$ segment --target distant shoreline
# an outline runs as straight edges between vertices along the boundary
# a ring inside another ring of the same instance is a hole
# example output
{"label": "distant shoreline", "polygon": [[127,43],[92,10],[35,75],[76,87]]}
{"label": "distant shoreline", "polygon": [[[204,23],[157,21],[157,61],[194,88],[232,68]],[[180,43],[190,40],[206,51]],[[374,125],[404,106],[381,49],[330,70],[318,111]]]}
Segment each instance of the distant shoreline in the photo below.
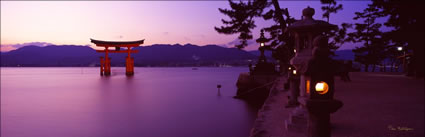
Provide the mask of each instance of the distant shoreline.
{"label": "distant shoreline", "polygon": [[[248,68],[248,66],[228,66],[224,67],[214,66],[135,66],[135,68],[195,68],[193,67],[202,68],[244,68],[244,67]],[[97,68],[101,66],[0,66],[0,68],[76,68],[80,67],[93,68]],[[112,68],[121,68],[119,67],[125,68],[125,66],[112,66]]]}

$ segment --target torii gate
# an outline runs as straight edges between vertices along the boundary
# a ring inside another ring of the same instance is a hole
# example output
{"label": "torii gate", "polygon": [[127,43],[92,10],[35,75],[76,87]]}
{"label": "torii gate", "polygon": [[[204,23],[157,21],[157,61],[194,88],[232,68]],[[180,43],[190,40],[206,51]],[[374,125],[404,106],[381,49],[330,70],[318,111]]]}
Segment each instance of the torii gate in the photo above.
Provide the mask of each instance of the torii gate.
{"label": "torii gate", "polygon": [[[104,41],[91,39],[91,42],[95,44],[99,47],[103,47],[106,49],[104,50],[95,50],[98,52],[103,52],[105,53],[105,57],[100,57],[100,73],[102,76],[105,75],[107,76],[111,74],[111,62],[109,56],[108,58],[108,53],[127,53],[128,55],[126,59],[126,76],[130,76],[134,74],[134,58],[129,55],[132,53],[136,53],[139,51],[137,50],[131,50],[132,47],[137,47],[144,43],[144,40],[132,41]],[[120,50],[121,47],[127,47],[127,50]],[[111,50],[107,49],[110,47],[115,47],[115,50]]]}

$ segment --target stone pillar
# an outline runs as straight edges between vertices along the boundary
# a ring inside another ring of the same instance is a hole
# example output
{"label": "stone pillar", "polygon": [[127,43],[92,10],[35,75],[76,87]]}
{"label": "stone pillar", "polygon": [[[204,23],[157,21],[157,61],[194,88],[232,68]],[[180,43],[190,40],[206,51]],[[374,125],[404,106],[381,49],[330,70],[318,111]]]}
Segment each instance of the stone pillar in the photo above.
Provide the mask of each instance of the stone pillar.
{"label": "stone pillar", "polygon": [[330,121],[330,114],[328,113],[321,113],[311,114],[311,112],[309,116],[308,131],[308,137],[329,137],[331,136]]}
{"label": "stone pillar", "polygon": [[303,19],[293,23],[288,27],[288,31],[293,35],[295,39],[296,53],[295,57],[291,59],[291,63],[296,69],[300,76],[300,94],[297,101],[300,103],[299,110],[306,110],[299,113],[295,113],[298,111],[294,111],[291,118],[302,116],[308,116],[307,129],[308,137],[331,137],[330,118],[330,114],[335,112],[342,107],[343,103],[333,98],[334,92],[334,76],[336,73],[334,61],[329,57],[330,51],[328,43],[328,39],[324,33],[333,30],[337,29],[337,25],[330,24],[324,21],[316,20],[312,18],[315,12],[314,8],[307,7],[302,11]]}
{"label": "stone pillar", "polygon": [[289,79],[290,87],[289,98],[288,103],[286,107],[295,107],[299,105],[298,98],[300,94],[300,79],[298,75],[295,74],[294,75],[292,71],[291,73],[287,75],[290,75],[288,81]]}
{"label": "stone pillar", "polygon": [[306,107],[308,111],[309,115],[308,128],[308,137],[331,137],[331,131],[330,114],[335,112],[344,105],[341,101],[332,99],[330,100],[319,100],[309,99],[306,103]]}

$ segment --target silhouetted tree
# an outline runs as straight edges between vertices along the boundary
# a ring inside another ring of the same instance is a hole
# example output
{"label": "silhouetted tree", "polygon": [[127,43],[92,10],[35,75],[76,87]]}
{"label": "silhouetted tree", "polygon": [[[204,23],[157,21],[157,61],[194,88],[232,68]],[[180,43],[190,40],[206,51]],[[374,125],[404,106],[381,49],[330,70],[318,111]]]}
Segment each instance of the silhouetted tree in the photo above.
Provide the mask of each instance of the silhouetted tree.
{"label": "silhouetted tree", "polygon": [[229,2],[231,9],[225,9],[219,8],[219,11],[224,14],[228,16],[231,20],[226,20],[222,19],[221,21],[226,26],[216,27],[215,26],[215,30],[219,33],[224,34],[234,34],[239,33],[239,35],[238,39],[240,40],[240,44],[235,45],[237,48],[241,49],[247,46],[248,44],[247,40],[249,40],[253,38],[251,31],[251,29],[255,28],[256,27],[255,22],[253,18],[261,16],[262,13],[264,8],[267,7],[267,1],[265,1],[257,0],[253,2],[249,1],[245,3],[241,1],[238,3],[234,2],[231,0],[229,0]]}
{"label": "silhouetted tree", "polygon": [[[350,40],[347,37],[347,28],[351,28],[352,25],[347,23],[343,23],[338,29],[332,30],[328,33],[326,33],[326,36],[329,37],[329,43],[328,43],[331,50],[335,50],[339,48],[339,46],[348,41]],[[330,20],[330,16],[333,12],[334,14],[341,10],[343,10],[343,8],[342,4],[336,4],[338,3],[334,0],[320,0],[323,5],[321,8],[323,12],[322,17],[327,19],[327,22],[331,21]],[[331,53],[334,54],[334,52]]]}
{"label": "silhouetted tree", "polygon": [[[223,9],[219,8],[219,11],[224,14],[231,18],[231,21],[227,21],[222,19],[223,24],[227,26],[215,27],[216,31],[223,34],[233,34],[240,33],[239,40],[240,38],[240,44],[236,45],[240,50],[248,45],[247,40],[252,39],[251,29],[256,27],[253,17],[262,17],[266,20],[272,20],[276,23],[271,26],[263,28],[263,29],[270,34],[270,38],[268,38],[269,45],[273,53],[273,57],[281,62],[282,67],[286,66],[289,62],[293,55],[293,39],[289,38],[288,34],[285,34],[285,30],[289,24],[295,21],[289,14],[288,9],[281,9],[279,4],[277,0],[268,1],[262,0],[256,0],[236,3],[231,0],[229,0],[229,4],[232,9]],[[270,10],[263,14],[263,10],[271,6],[274,6]]]}
{"label": "silhouetted tree", "polygon": [[413,50],[412,60],[415,66],[409,70],[409,74],[415,73],[417,77],[424,77],[424,46],[425,44],[423,38],[425,37],[424,32],[424,10],[425,8],[423,0],[406,1],[392,0],[373,0],[371,7],[379,9],[379,14],[382,14],[384,16],[388,16],[389,18],[384,25],[395,28],[394,30],[386,34],[390,38],[393,43],[399,43],[402,45],[406,44],[408,49]]}
{"label": "silhouetted tree", "polygon": [[338,11],[343,9],[343,8],[342,4],[336,4],[338,3],[334,0],[320,0],[322,4],[326,5],[321,7],[324,12],[322,16],[323,18],[327,18],[327,22],[329,22],[330,18],[330,14],[333,13],[337,13]]}
{"label": "silhouetted tree", "polygon": [[399,57],[404,54],[403,53],[403,52],[397,50],[397,47],[403,46],[401,45],[396,43],[394,44],[388,45],[385,51],[386,53],[386,57],[388,58],[390,66],[391,66],[390,68],[390,72],[391,72],[395,71],[394,67],[399,64],[400,64],[401,61],[400,60],[398,57]]}
{"label": "silhouetted tree", "polygon": [[355,23],[355,32],[348,33],[349,39],[353,42],[362,42],[365,44],[361,47],[356,47],[353,51],[355,54],[355,61],[359,62],[365,65],[365,71],[368,72],[369,65],[373,65],[372,71],[374,71],[376,65],[381,63],[380,62],[384,59],[385,55],[384,48],[385,50],[385,44],[387,44],[382,37],[383,33],[379,30],[382,24],[375,22],[376,18],[382,17],[382,15],[378,13],[377,9],[370,6],[362,11],[364,12],[355,12],[356,16],[352,19],[356,20],[363,19],[363,23]]}
{"label": "silhouetted tree", "polygon": [[[270,34],[267,42],[268,42],[273,54],[272,53],[273,58],[280,61],[281,68],[287,68],[290,60],[294,55],[293,48],[294,50],[294,38],[287,33],[285,33],[286,28],[292,23],[296,21],[293,17],[291,17],[287,8],[281,8],[278,0],[264,1],[266,0],[248,0],[247,2],[239,1],[239,3],[236,3],[231,0],[229,0],[229,4],[232,9],[223,9],[219,8],[219,11],[224,14],[231,18],[231,21],[227,21],[222,19],[222,21],[225,26],[215,27],[216,31],[223,34],[233,34],[240,33],[239,40],[240,38],[240,44],[236,45],[240,50],[248,45],[247,40],[252,39],[251,29],[256,27],[253,17],[261,17],[265,20],[272,20],[276,23],[263,29]],[[337,11],[342,9],[342,5],[336,5],[335,0],[322,0],[322,3],[329,5],[325,8],[322,9],[326,11],[324,15],[329,21],[329,15],[332,13],[336,13]],[[334,49],[339,48],[334,45],[342,42],[345,36],[346,32],[346,28],[343,28],[327,35],[334,38],[332,38],[333,42],[331,42],[335,48]],[[268,11],[263,14],[263,11],[270,7],[271,7]],[[286,69],[282,69],[282,70],[286,72]]]}
{"label": "silhouetted tree", "polygon": [[287,72],[287,67],[288,69],[290,59],[294,56],[295,53],[293,51],[295,45],[294,44],[294,38],[292,37],[287,33],[285,33],[286,28],[291,24],[296,21],[293,17],[291,17],[287,8],[283,9],[280,6],[278,1],[276,0],[272,0],[270,4],[274,7],[271,9],[262,16],[264,20],[272,20],[276,23],[268,27],[265,27],[264,30],[270,34],[270,38],[269,39],[270,43],[270,47],[271,47],[275,50],[272,50],[272,57],[280,61],[281,70],[285,72]]}

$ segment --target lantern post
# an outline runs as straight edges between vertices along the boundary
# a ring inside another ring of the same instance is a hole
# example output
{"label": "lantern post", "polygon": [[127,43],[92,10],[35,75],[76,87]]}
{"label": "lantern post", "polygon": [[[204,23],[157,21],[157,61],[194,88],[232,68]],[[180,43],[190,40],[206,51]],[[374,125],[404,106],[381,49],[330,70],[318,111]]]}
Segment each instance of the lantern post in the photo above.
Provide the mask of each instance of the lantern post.
{"label": "lantern post", "polygon": [[260,38],[255,41],[258,43],[260,43],[260,45],[259,49],[261,53],[258,61],[260,63],[266,63],[267,61],[264,53],[265,49],[269,47],[269,46],[265,44],[267,41],[267,40],[264,35],[264,30],[261,30],[260,37]]}
{"label": "lantern post", "polygon": [[288,102],[286,106],[284,106],[288,108],[291,107],[295,107],[299,105],[298,98],[300,91],[299,84],[300,86],[300,78],[299,74],[296,69],[295,67],[291,66],[288,69],[288,80],[290,89]]}
{"label": "lantern post", "polygon": [[291,65],[295,67],[296,72],[299,77],[299,95],[298,100],[300,104],[298,110],[305,110],[308,122],[307,123],[307,131],[308,137],[331,137],[330,120],[330,114],[337,111],[343,104],[342,102],[333,98],[335,90],[334,85],[335,65],[334,61],[329,57],[330,51],[328,43],[328,39],[324,34],[332,30],[337,28],[337,26],[321,20],[314,20],[313,16],[315,12],[313,8],[307,7],[302,12],[303,16],[302,20],[295,22],[288,27],[289,33],[295,37],[295,56],[290,61]]}
{"label": "lantern post", "polygon": [[259,50],[261,54],[260,55],[256,65],[255,66],[252,72],[253,75],[272,75],[277,74],[277,72],[274,64],[270,62],[267,62],[267,60],[264,52],[266,51],[264,50],[268,50],[270,49],[270,45],[267,45],[266,42],[268,41],[266,37],[265,39],[264,33],[264,30],[261,30],[260,37],[255,41],[260,44]]}

